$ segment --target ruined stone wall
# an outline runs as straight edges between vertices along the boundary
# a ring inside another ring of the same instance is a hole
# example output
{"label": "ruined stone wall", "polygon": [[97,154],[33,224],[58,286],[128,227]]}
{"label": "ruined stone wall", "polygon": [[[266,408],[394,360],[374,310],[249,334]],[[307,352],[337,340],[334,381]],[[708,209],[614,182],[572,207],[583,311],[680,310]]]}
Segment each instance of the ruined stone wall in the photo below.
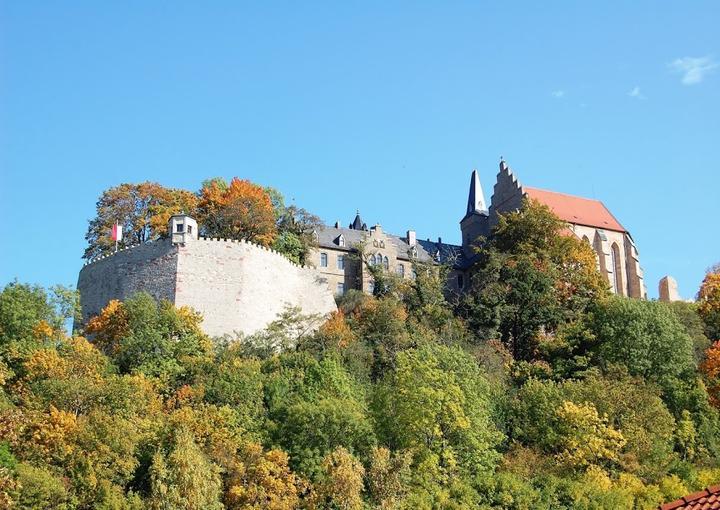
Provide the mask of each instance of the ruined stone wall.
{"label": "ruined stone wall", "polygon": [[169,240],[159,240],[128,248],[86,264],[80,271],[77,288],[80,292],[83,317],[83,322],[96,315],[113,299],[125,300],[141,291],[145,291],[158,300],[164,299],[173,301],[175,296],[175,276],[177,264],[177,247],[171,244]]}
{"label": "ruined stone wall", "polygon": [[288,306],[299,306],[304,314],[326,314],[336,309],[333,295],[328,288],[327,283],[314,268],[303,268],[293,263],[280,254],[268,249],[242,241],[214,240],[199,238],[178,246],[178,260],[175,299],[176,306],[189,305],[203,314],[202,329],[212,337],[237,332],[249,334],[262,329],[275,319]]}

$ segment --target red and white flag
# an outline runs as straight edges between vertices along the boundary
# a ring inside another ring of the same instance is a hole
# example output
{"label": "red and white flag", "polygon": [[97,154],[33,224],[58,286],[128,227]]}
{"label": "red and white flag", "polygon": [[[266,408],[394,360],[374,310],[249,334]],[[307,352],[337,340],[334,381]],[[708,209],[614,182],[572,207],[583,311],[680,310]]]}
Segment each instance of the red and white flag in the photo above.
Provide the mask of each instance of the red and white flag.
{"label": "red and white flag", "polygon": [[112,231],[112,239],[117,242],[120,242],[122,239],[122,226],[120,225],[116,222],[113,226]]}

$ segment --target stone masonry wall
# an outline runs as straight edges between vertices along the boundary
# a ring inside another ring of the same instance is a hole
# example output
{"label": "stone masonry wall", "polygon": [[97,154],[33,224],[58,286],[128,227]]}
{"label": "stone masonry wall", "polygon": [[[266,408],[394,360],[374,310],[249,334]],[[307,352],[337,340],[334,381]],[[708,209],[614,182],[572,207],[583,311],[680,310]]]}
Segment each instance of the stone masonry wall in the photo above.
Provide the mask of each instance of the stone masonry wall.
{"label": "stone masonry wall", "polygon": [[85,265],[80,272],[77,287],[80,293],[83,316],[83,322],[96,315],[113,299],[124,300],[141,291],[149,292],[156,300],[164,299],[173,301],[175,294],[175,275],[177,264],[177,247],[172,245],[168,240],[159,240],[128,248]]}
{"label": "stone masonry wall", "polygon": [[275,319],[288,306],[299,306],[304,314],[326,314],[336,309],[334,298],[325,279],[321,278],[317,270],[298,266],[274,251],[241,241],[190,239],[185,245],[179,245],[175,300],[176,306],[188,305],[202,313],[204,318],[202,327],[211,337],[238,332],[249,334],[262,329]]}
{"label": "stone masonry wall", "polygon": [[125,300],[142,291],[149,293],[157,300],[166,299],[178,306],[188,305],[203,314],[202,328],[208,335],[217,336],[239,332],[249,334],[264,328],[289,306],[299,306],[304,314],[326,314],[337,309],[332,292],[328,291],[327,283],[314,268],[304,268],[296,265],[280,254],[253,244],[239,241],[193,239],[189,238],[185,244],[172,244],[168,238],[132,247],[85,265],[80,272],[78,283],[84,322],[96,315],[113,299]]}

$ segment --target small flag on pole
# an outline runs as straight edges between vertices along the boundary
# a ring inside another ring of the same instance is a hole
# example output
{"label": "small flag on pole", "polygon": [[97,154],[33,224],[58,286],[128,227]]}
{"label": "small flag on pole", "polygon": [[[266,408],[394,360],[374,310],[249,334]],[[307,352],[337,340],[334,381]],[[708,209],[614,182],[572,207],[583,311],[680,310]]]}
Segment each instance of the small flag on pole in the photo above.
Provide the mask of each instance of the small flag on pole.
{"label": "small flag on pole", "polygon": [[122,226],[116,221],[117,222],[113,225],[112,232],[112,238],[115,242],[115,252],[119,251],[118,250],[118,244],[122,239]]}
{"label": "small flag on pole", "polygon": [[117,242],[121,241],[122,239],[122,226],[117,222],[113,225],[112,234],[112,239]]}

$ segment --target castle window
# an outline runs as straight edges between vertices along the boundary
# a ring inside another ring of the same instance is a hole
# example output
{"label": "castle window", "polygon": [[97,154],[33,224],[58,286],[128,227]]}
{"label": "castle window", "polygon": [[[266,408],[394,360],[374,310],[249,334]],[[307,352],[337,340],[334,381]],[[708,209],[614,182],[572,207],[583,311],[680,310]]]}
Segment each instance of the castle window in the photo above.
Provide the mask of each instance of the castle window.
{"label": "castle window", "polygon": [[337,258],[337,269],[342,270],[346,269],[345,268],[345,259],[344,255],[338,255]]}
{"label": "castle window", "polygon": [[184,225],[182,223],[178,223],[177,225],[176,223],[176,231],[177,233],[181,233],[185,230],[183,230]]}
{"label": "castle window", "polygon": [[338,282],[336,288],[336,294],[339,295],[343,295],[344,293],[344,283],[340,282]]}
{"label": "castle window", "polygon": [[379,244],[380,248],[385,248],[385,244],[384,241],[381,240]]}
{"label": "castle window", "polygon": [[374,254],[371,254],[368,261],[369,265],[375,265],[376,263],[376,258]]}
{"label": "castle window", "polygon": [[389,268],[389,260],[387,256],[385,256],[383,260],[383,266],[385,270],[388,270]]}
{"label": "castle window", "polygon": [[396,272],[400,277],[404,277],[405,269],[404,265],[402,264],[398,264],[398,265],[396,268]]}
{"label": "castle window", "polygon": [[612,286],[614,294],[622,294],[623,289],[621,272],[622,270],[620,262],[620,255],[618,245],[614,242],[611,247],[610,253],[611,257],[611,265],[613,273],[612,278]]}
{"label": "castle window", "polygon": [[323,267],[328,267],[328,258],[327,253],[321,253],[320,256],[320,266]]}

